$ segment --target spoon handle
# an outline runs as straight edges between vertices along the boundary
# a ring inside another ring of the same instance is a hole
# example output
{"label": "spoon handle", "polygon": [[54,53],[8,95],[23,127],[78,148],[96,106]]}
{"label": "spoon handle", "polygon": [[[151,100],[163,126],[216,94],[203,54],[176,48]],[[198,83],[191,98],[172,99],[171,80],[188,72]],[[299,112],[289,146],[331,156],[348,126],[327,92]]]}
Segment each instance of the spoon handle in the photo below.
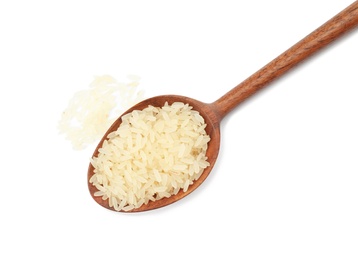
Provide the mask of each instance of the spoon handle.
{"label": "spoon handle", "polygon": [[225,116],[238,105],[249,97],[292,68],[316,52],[358,25],[358,1],[356,1],[349,6],[310,34],[297,43],[277,57],[227,93],[212,104],[221,120]]}

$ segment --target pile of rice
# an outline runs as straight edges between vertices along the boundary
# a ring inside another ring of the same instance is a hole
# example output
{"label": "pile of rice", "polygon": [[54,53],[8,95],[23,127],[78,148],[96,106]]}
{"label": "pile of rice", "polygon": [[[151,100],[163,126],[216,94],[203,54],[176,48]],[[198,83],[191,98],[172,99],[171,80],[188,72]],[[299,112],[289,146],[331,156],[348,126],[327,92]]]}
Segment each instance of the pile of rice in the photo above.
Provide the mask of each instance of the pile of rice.
{"label": "pile of rice", "polygon": [[206,125],[202,116],[189,105],[180,102],[176,102],[169,106],[166,102],[162,108],[150,106],[140,111],[136,110],[122,117],[122,122],[118,129],[108,135],[108,140],[104,141],[103,146],[99,150],[98,156],[91,159],[95,174],[88,180],[99,190],[93,195],[101,196],[103,200],[109,200],[109,206],[118,211],[127,211],[138,208],[150,201],[158,200],[178,193],[181,188],[185,193],[189,186],[200,177],[204,169],[210,165],[207,161],[206,152],[210,139],[205,130]]}
{"label": "pile of rice", "polygon": [[59,132],[65,135],[67,139],[71,142],[74,149],[79,150],[85,148],[87,145],[99,140],[114,121],[119,116],[126,110],[143,99],[143,91],[138,91],[138,87],[140,78],[134,75],[129,75],[127,83],[118,82],[114,77],[107,75],[96,77],[88,89],[77,92],[69,102],[68,106],[62,114],[58,126]]}

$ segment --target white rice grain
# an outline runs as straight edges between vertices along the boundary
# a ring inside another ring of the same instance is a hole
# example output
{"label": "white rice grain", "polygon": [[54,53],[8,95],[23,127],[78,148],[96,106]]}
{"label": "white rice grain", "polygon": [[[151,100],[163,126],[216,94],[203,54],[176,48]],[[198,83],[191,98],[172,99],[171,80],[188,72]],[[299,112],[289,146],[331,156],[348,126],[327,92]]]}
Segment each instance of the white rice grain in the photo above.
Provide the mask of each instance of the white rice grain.
{"label": "white rice grain", "polygon": [[118,129],[108,135],[108,139],[99,150],[98,156],[90,159],[94,169],[94,174],[89,180],[98,190],[94,196],[101,196],[104,200],[109,199],[109,205],[117,211],[127,211],[138,208],[151,201],[172,196],[182,190],[186,192],[191,184],[200,177],[205,168],[210,165],[207,161],[206,152],[210,138],[205,131],[205,123],[203,117],[189,105],[177,101],[171,105],[166,103],[160,108],[150,106],[140,111],[134,111],[122,117],[122,122]]}

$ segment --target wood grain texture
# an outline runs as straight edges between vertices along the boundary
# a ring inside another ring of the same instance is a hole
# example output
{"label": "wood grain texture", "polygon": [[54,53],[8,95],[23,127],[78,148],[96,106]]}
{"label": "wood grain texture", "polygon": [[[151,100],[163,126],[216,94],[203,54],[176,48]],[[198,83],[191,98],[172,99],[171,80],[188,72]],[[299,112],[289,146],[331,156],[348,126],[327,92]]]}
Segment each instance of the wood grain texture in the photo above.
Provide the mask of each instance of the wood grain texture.
{"label": "wood grain texture", "polygon": [[[155,209],[171,204],[190,194],[202,184],[212,170],[218,156],[220,145],[220,122],[229,112],[245,100],[270,83],[333,41],[352,29],[358,25],[358,0],[341,12],[269,63],[216,101],[209,104],[205,103],[183,96],[170,95],[154,97],[141,102],[124,113],[124,115],[134,110],[142,110],[150,105],[160,107],[167,101],[170,105],[174,102],[181,102],[189,104],[203,116],[207,125],[206,132],[212,138],[208,146],[207,155],[210,166],[206,168],[200,178],[191,185],[185,193],[181,191],[176,195],[156,201],[152,201],[138,209],[135,209],[129,212],[137,212]],[[88,181],[94,174],[91,163],[88,168],[88,176],[87,181],[90,193],[96,202],[107,209],[115,210],[109,206],[108,201],[93,195],[98,190]],[[92,156],[98,156],[98,150],[106,139],[109,133],[116,130],[122,122],[120,117],[112,125],[99,143]]]}

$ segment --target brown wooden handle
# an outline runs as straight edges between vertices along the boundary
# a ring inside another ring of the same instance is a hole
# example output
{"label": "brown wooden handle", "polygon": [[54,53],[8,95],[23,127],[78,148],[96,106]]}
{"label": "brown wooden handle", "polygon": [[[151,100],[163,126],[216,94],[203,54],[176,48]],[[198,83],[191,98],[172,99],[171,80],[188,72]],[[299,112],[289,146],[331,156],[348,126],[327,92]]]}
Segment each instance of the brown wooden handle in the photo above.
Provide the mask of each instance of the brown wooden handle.
{"label": "brown wooden handle", "polygon": [[221,119],[238,105],[249,97],[292,68],[345,33],[357,26],[358,22],[358,1],[355,2],[300,41],[287,50],[251,76],[231,90],[212,104]]}

